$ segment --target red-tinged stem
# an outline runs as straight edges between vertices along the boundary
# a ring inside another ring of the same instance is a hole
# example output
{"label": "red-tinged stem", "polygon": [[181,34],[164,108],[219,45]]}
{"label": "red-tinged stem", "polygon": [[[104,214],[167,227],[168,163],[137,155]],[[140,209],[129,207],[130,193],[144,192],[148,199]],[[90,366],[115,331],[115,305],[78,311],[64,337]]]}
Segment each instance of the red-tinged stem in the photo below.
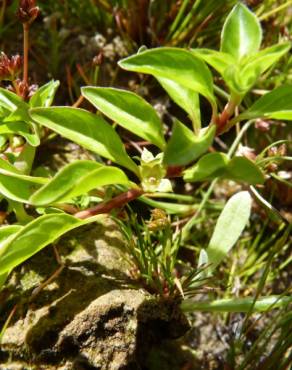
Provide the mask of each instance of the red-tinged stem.
{"label": "red-tinged stem", "polygon": [[182,176],[182,172],[184,169],[184,167],[182,166],[169,166],[167,169],[167,178],[171,178],[180,177]]}
{"label": "red-tinged stem", "polygon": [[237,107],[241,100],[239,96],[232,96],[231,98],[225,107],[223,111],[220,116],[217,120],[217,134],[220,134],[225,131],[224,130],[230,118],[234,113],[236,107]]}
{"label": "red-tinged stem", "polygon": [[23,82],[26,86],[28,83],[28,64],[29,46],[29,23],[24,23],[23,26]]}
{"label": "red-tinged stem", "polygon": [[74,214],[74,216],[81,219],[85,219],[99,214],[108,213],[112,210],[116,208],[119,208],[142,195],[144,193],[142,189],[138,188],[140,189],[131,189],[115,197],[109,201],[107,202],[102,203],[96,206],[83,211],[78,212]]}

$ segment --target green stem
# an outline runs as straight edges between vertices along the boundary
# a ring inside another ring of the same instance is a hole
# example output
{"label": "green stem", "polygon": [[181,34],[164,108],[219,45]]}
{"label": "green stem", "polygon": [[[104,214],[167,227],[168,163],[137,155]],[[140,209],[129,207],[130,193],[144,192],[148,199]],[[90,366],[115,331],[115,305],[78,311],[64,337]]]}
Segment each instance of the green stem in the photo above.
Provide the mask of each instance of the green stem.
{"label": "green stem", "polygon": [[169,30],[169,32],[167,37],[168,41],[169,39],[173,33],[174,32],[181,21],[183,17],[185,11],[189,3],[189,0],[184,0],[180,7],[179,11],[176,17]]}
{"label": "green stem", "polygon": [[182,242],[183,242],[188,239],[190,234],[191,230],[196,223],[196,221],[198,217],[208,201],[211,195],[218,180],[218,178],[215,178],[212,182],[204,196],[195,214],[187,223],[182,229]]}
{"label": "green stem", "polygon": [[278,12],[286,8],[292,4],[292,0],[288,1],[286,3],[279,6],[266,13],[259,17],[259,20],[262,21],[268,18]]}
{"label": "green stem", "polygon": [[33,219],[33,217],[27,214],[22,203],[15,201],[9,200],[9,203],[11,207],[15,213],[17,219],[19,223],[24,224],[26,224],[32,221]]}
{"label": "green stem", "polygon": [[249,312],[252,307],[253,312],[262,312],[267,311],[271,309],[277,308],[281,308],[287,305],[292,302],[292,296],[275,296],[260,297],[254,304],[254,297],[250,297],[229,299],[222,299],[213,301],[197,302],[190,300],[186,300],[182,302],[181,307],[182,311],[185,312],[201,311],[206,312]]}
{"label": "green stem", "polygon": [[[215,178],[212,182],[204,196],[199,206],[199,207],[194,215],[182,229],[182,242],[187,240],[189,237],[192,227],[196,224],[196,220],[200,214],[204,207],[208,201],[213,191],[218,180],[218,178]],[[249,120],[251,121],[246,122],[239,133],[236,137],[232,145],[227,154],[230,159],[232,156],[235,152],[243,136],[253,122],[253,120]]]}

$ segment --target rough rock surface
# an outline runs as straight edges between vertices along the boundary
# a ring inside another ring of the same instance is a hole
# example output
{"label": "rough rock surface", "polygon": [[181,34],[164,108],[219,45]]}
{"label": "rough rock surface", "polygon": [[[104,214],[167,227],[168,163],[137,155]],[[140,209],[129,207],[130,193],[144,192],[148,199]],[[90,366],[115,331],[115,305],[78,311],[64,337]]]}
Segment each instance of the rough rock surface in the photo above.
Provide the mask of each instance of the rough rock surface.
{"label": "rough rock surface", "polygon": [[38,254],[12,274],[8,286],[0,295],[0,317],[6,317],[14,304],[18,302],[18,309],[4,335],[0,351],[0,370],[28,369],[74,369],[78,370],[87,369],[115,370],[122,369],[145,369],[145,358],[152,348],[163,340],[177,338],[185,333],[188,328],[188,323],[177,307],[176,302],[166,301],[159,301],[134,285],[128,278],[127,272],[131,265],[125,258],[122,239],[113,222],[107,217],[102,216],[96,224],[79,229],[59,241],[57,247],[65,266],[60,275],[48,285],[31,301],[32,291],[43,281],[50,277],[58,267],[53,248],[49,247]]}

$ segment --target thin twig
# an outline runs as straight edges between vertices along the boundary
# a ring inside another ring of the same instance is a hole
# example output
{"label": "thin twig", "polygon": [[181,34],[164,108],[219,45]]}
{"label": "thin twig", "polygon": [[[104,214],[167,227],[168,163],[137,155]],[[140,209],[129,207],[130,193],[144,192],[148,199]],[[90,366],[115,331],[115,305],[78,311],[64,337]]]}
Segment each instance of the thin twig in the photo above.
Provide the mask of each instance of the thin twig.
{"label": "thin twig", "polygon": [[137,198],[143,194],[143,190],[139,188],[137,189],[138,188],[134,189],[131,189],[117,196],[110,200],[111,201],[101,203],[94,207],[75,213],[75,215],[74,216],[81,219],[85,219],[98,214],[109,213],[112,209],[116,208],[120,208],[131,201]]}

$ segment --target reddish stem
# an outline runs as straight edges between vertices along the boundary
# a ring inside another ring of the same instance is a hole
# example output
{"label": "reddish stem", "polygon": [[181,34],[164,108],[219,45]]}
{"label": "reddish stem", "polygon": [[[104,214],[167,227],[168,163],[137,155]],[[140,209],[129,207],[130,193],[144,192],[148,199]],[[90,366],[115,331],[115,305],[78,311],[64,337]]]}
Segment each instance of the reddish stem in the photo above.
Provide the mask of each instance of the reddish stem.
{"label": "reddish stem", "polygon": [[141,189],[131,189],[119,195],[110,200],[110,201],[99,204],[96,206],[83,211],[78,212],[74,214],[74,216],[81,219],[85,219],[99,214],[108,213],[113,209],[115,208],[119,208],[123,206],[133,200],[137,198],[143,194],[143,190]]}
{"label": "reddish stem", "polygon": [[28,83],[28,63],[29,45],[29,24],[28,22],[23,24],[23,81],[24,85],[27,85]]}

